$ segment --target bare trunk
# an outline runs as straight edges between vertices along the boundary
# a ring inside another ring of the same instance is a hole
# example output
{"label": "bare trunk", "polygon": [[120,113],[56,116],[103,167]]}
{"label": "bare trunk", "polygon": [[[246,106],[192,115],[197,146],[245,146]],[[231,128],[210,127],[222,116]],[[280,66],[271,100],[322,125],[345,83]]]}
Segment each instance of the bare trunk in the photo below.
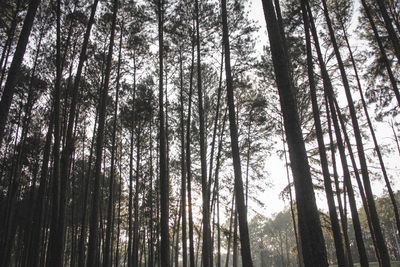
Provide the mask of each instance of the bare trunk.
{"label": "bare trunk", "polygon": [[285,37],[280,34],[275,12],[271,0],[263,0],[264,12],[268,30],[273,62],[280,99],[281,109],[283,114],[285,130],[288,144],[296,194],[298,214],[299,230],[302,243],[302,248],[303,258],[305,266],[328,266],[325,244],[322,233],[320,220],[316,204],[310,170],[301,129],[290,79],[288,62],[286,53],[282,47],[282,41]]}

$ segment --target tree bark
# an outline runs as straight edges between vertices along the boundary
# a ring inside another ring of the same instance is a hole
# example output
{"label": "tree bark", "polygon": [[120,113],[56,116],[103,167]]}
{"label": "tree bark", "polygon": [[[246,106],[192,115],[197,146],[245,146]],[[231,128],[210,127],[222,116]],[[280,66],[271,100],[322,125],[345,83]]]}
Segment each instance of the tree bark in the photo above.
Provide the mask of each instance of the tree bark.
{"label": "tree bark", "polygon": [[[332,97],[333,93],[332,85],[323,59],[319,43],[319,41],[312,14],[309,7],[308,3],[306,1],[309,19],[314,42],[322,75],[323,81],[324,91],[326,99],[326,106],[328,119],[328,123],[330,123],[330,118],[328,110],[330,108],[332,115],[333,122],[336,135],[337,142],[339,149],[341,159],[343,171],[344,181],[348,190],[348,194],[351,210],[357,245],[358,250],[360,258],[360,262],[362,266],[368,266],[368,260],[366,255],[364,243],[362,237],[361,228],[358,213],[351,181],[350,174],[347,163],[346,154],[343,145],[343,138],[342,140],[339,124],[336,117],[333,112],[334,106]],[[327,107],[329,102],[329,108]]]}
{"label": "tree bark", "polygon": [[223,42],[225,53],[225,67],[227,90],[227,100],[228,106],[230,127],[231,145],[235,180],[234,183],[236,199],[236,206],[238,214],[241,246],[242,262],[243,266],[252,267],[253,265],[251,255],[250,242],[247,219],[247,210],[245,204],[243,189],[242,171],[241,170],[240,154],[238,138],[238,129],[236,121],[233,86],[233,80],[231,71],[230,56],[230,49],[228,27],[228,20],[226,6],[226,0],[221,0],[221,11],[223,30]]}
{"label": "tree bark", "polygon": [[118,0],[113,0],[113,13],[109,46],[105,76],[104,87],[101,93],[101,97],[99,105],[99,120],[96,141],[96,155],[94,179],[92,201],[92,205],[90,223],[88,253],[88,259],[87,263],[88,267],[92,267],[96,266],[96,255],[98,251],[97,245],[98,241],[98,216],[99,210],[100,190],[101,168],[104,140],[104,133],[106,114],[106,102],[108,94],[108,90],[110,77],[115,33],[117,12],[118,8]]}
{"label": "tree bark", "polygon": [[189,239],[190,267],[195,267],[194,242],[194,231],[192,209],[191,184],[192,179],[191,164],[191,136],[190,132],[191,126],[192,99],[193,91],[193,85],[194,63],[194,49],[195,45],[194,34],[193,30],[192,42],[191,59],[190,75],[189,82],[188,111],[186,133],[186,160],[187,182],[188,203]]}
{"label": "tree bark", "polygon": [[187,223],[186,214],[186,185],[187,187],[186,178],[185,153],[185,144],[184,135],[185,131],[184,124],[184,110],[183,87],[183,65],[182,48],[181,46],[180,55],[180,140],[181,150],[180,154],[181,160],[180,158],[181,168],[181,198],[182,226],[182,266],[187,267],[187,226],[186,221]]}
{"label": "tree bark", "polygon": [[164,0],[158,0],[157,3],[158,29],[159,55],[159,143],[159,152],[160,190],[160,199],[161,221],[161,262],[165,265],[169,265],[169,228],[168,224],[169,216],[169,179],[167,175],[167,160],[166,139],[164,109],[163,84],[164,62],[163,64],[164,50],[163,36],[164,18]]}
{"label": "tree bark", "polygon": [[390,266],[390,259],[381,229],[378,215],[376,210],[374,197],[372,191],[367,164],[365,156],[363,144],[359,126],[353,101],[346,73],[339,49],[337,44],[335,35],[329,15],[325,0],[321,0],[324,7],[324,12],[333,46],[338,64],[342,79],[343,84],[345,91],[355,136],[362,175],[367,202],[370,213],[373,230],[375,235],[381,262],[382,266]]}
{"label": "tree bark", "polygon": [[281,45],[284,37],[280,35],[276,17],[271,0],[263,0],[264,11],[269,37],[273,62],[280,99],[281,109],[283,114],[285,129],[289,150],[295,187],[298,213],[299,228],[302,244],[302,248],[303,258],[305,266],[328,266],[325,244],[322,233],[320,220],[316,204],[310,170],[299,120],[290,80],[288,62],[286,54]]}
{"label": "tree bark", "polygon": [[111,266],[112,258],[110,254],[113,254],[111,249],[113,241],[111,235],[113,231],[114,227],[112,216],[114,212],[114,197],[113,199],[114,191],[114,185],[115,163],[116,137],[118,108],[119,100],[120,71],[121,65],[122,40],[123,32],[123,26],[122,24],[120,35],[119,51],[118,60],[117,72],[116,83],[116,92],[114,110],[114,112],[111,147],[112,145],[111,156],[111,161],[109,181],[109,197],[107,221],[106,236],[104,256],[103,265],[107,267]]}
{"label": "tree bark", "polygon": [[367,104],[365,100],[360,81],[357,68],[345,29],[343,23],[341,23],[342,30],[344,34],[344,38],[349,52],[350,58],[353,68],[355,75],[360,96],[362,102],[363,108],[367,121],[374,144],[375,150],[376,151],[381,168],[384,179],[389,195],[392,204],[399,236],[400,238],[400,219],[396,199],[387,174],[382,155],[372,124],[367,107]]}
{"label": "tree bark", "polygon": [[17,45],[8,73],[7,79],[4,87],[2,96],[0,102],[0,148],[2,147],[2,143],[4,135],[4,132],[7,121],[9,111],[15,91],[15,87],[17,82],[19,70],[22,63],[26,48],[33,24],[37,9],[41,1],[39,0],[32,0],[29,5],[27,13],[25,17],[24,21],[18,41]]}
{"label": "tree bark", "polygon": [[333,237],[336,251],[336,255],[338,263],[338,266],[346,266],[345,256],[338,217],[337,216],[331,181],[325,145],[323,138],[323,133],[320,116],[316,91],[316,86],[314,78],[313,61],[312,55],[311,40],[309,30],[309,23],[306,9],[304,1],[302,1],[301,6],[302,11],[306,43],[307,59],[307,66],[309,83],[313,114],[314,119],[318,145],[318,148],[320,157],[325,189],[328,205]]}

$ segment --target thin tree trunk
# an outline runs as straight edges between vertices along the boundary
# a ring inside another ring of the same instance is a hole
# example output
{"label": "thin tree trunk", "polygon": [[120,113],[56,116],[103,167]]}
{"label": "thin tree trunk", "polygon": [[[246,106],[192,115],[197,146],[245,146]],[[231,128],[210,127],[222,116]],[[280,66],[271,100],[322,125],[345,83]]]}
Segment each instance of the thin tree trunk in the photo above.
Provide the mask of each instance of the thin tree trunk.
{"label": "thin tree trunk", "polygon": [[101,93],[101,97],[99,105],[99,120],[96,141],[96,156],[95,167],[92,201],[92,205],[90,221],[89,241],[88,250],[88,259],[87,263],[88,267],[92,267],[96,266],[96,260],[95,260],[98,250],[96,249],[98,237],[98,217],[99,209],[100,191],[101,167],[104,138],[104,133],[106,114],[106,105],[110,76],[115,33],[117,12],[118,8],[118,0],[113,0],[113,13],[111,30],[109,48],[105,76],[104,87]]}
{"label": "thin tree trunk", "polygon": [[207,163],[206,159],[207,153],[207,143],[206,141],[207,137],[205,134],[204,118],[203,101],[203,95],[202,82],[200,44],[199,23],[199,1],[197,0],[195,2],[196,33],[197,59],[197,79],[198,99],[199,121],[199,133],[201,170],[202,199],[203,234],[202,251],[202,263],[203,267],[210,267],[211,247],[210,215],[210,206],[209,204],[210,200],[209,191],[208,187],[209,187],[207,175]]}
{"label": "thin tree trunk", "polygon": [[250,242],[247,219],[247,211],[244,198],[243,189],[242,173],[241,169],[240,154],[238,139],[238,131],[235,112],[233,80],[231,71],[230,54],[230,49],[228,27],[228,21],[226,5],[226,0],[221,1],[223,32],[223,42],[225,53],[225,66],[227,90],[227,99],[229,114],[231,144],[235,181],[234,183],[236,199],[236,208],[238,213],[241,248],[242,262],[243,266],[252,267],[253,265],[251,255]]}
{"label": "thin tree trunk", "polygon": [[120,265],[120,240],[120,236],[121,216],[121,208],[122,188],[122,146],[122,139],[121,137],[120,146],[119,166],[119,174],[118,203],[118,207],[117,226],[117,236],[116,241],[117,239],[115,258],[115,267],[119,267]]}
{"label": "thin tree trunk", "polygon": [[148,265],[149,267],[153,267],[154,265],[154,258],[153,254],[154,250],[153,235],[153,186],[153,144],[152,131],[153,115],[151,112],[151,116],[149,126],[149,137],[150,141],[149,156],[149,165],[150,171],[149,169],[150,177],[150,194],[149,192],[150,198],[150,215],[149,228],[150,236],[149,245],[148,252],[149,250],[148,257],[149,257],[148,261]]}
{"label": "thin tree trunk", "polygon": [[347,36],[346,31],[342,22],[340,21],[346,44],[349,52],[350,58],[352,64],[356,79],[358,88],[360,95],[364,111],[374,144],[375,150],[377,154],[381,168],[384,179],[390,198],[392,204],[399,236],[400,238],[400,219],[396,200],[388,177],[382,156],[381,152],[372,124],[367,107],[367,105],[363,93],[360,80],[359,78],[358,71],[353,55]]}
{"label": "thin tree trunk", "polygon": [[350,139],[347,133],[346,126],[338,104],[336,100],[334,98],[334,102],[337,115],[332,114],[333,116],[337,116],[343,132],[345,143],[346,144],[348,149],[351,162],[353,167],[353,171],[359,188],[360,195],[363,205],[363,207],[365,211],[367,221],[370,231],[371,235],[371,239],[372,239],[377,259],[379,259],[380,255],[377,249],[376,237],[375,236],[372,225],[371,220],[369,209],[364,191],[364,187],[361,181],[361,180],[354,155],[351,143],[350,144]]}
{"label": "thin tree trunk", "polygon": [[157,4],[158,28],[159,54],[159,125],[159,153],[160,161],[159,159],[160,182],[160,198],[161,220],[161,262],[165,264],[169,264],[169,228],[168,224],[169,216],[169,179],[167,176],[167,160],[166,141],[166,137],[164,115],[164,106],[163,99],[164,101],[163,90],[164,92],[163,84],[164,62],[163,64],[164,50],[163,36],[164,18],[164,0],[158,0]]}
{"label": "thin tree trunk", "polygon": [[[336,116],[332,113],[333,122],[340,154],[342,164],[344,180],[348,189],[349,202],[350,204],[357,245],[360,258],[360,262],[362,266],[368,266],[368,260],[366,255],[364,243],[362,237],[361,228],[356,204],[350,176],[350,173],[348,169],[347,161],[342,139],[339,125]],[[317,32],[315,26],[313,17],[308,4],[306,1],[310,23],[311,29],[320,67],[322,75],[325,95],[326,99],[325,101],[328,119],[328,123],[330,123],[330,119],[329,112],[328,103],[331,110],[330,112],[333,112],[334,106],[332,97],[333,93],[332,85],[323,59],[319,43]]]}
{"label": "thin tree trunk", "polygon": [[90,185],[90,181],[92,174],[92,168],[91,170],[93,155],[93,150],[95,142],[96,133],[98,118],[98,109],[96,112],[95,119],[93,129],[93,136],[91,141],[89,157],[88,164],[88,170],[82,176],[87,178],[84,179],[85,187],[84,185],[83,193],[84,197],[82,205],[82,210],[83,212],[81,222],[81,231],[79,243],[78,267],[83,267],[85,263],[85,248],[86,238],[87,230],[86,232],[87,224],[87,211],[89,195],[90,189],[89,190]]}
{"label": "thin tree trunk", "polygon": [[184,124],[184,110],[183,87],[183,65],[182,48],[181,46],[180,55],[180,141],[181,149],[180,154],[181,152],[180,158],[181,157],[180,161],[181,165],[181,198],[182,226],[182,257],[183,267],[187,267],[187,228],[186,221],[187,223],[186,214],[186,178],[185,155],[185,144],[184,135],[185,131]]}
{"label": "thin tree trunk", "polygon": [[111,167],[109,181],[109,196],[107,221],[106,236],[104,256],[103,266],[107,267],[111,266],[112,258],[112,249],[111,249],[113,241],[111,234],[113,231],[114,227],[112,214],[114,214],[114,197],[113,199],[114,191],[113,186],[114,188],[115,160],[116,140],[117,121],[119,98],[120,69],[121,61],[122,42],[123,30],[123,24],[121,28],[120,39],[119,50],[117,71],[116,86],[116,95],[114,109],[113,127],[112,131]]}
{"label": "thin tree trunk", "polygon": [[190,267],[195,267],[194,244],[194,233],[192,209],[191,184],[192,179],[191,164],[191,146],[190,148],[191,140],[190,130],[191,128],[191,119],[192,105],[193,85],[194,63],[194,49],[195,45],[194,38],[194,33],[193,31],[192,41],[191,62],[189,83],[188,110],[187,124],[186,131],[186,160],[187,182],[188,203],[189,227],[189,243],[190,263]]}
{"label": "thin tree trunk", "polygon": [[307,66],[309,83],[313,114],[314,119],[318,145],[318,149],[320,157],[325,189],[328,205],[333,237],[336,251],[336,255],[338,263],[338,266],[346,266],[345,255],[339,222],[337,216],[330,175],[325,145],[323,138],[323,133],[320,116],[316,91],[316,86],[314,78],[313,61],[312,55],[311,40],[309,30],[309,23],[306,9],[304,1],[302,1],[301,5],[303,17],[304,28],[306,41],[307,59]]}
{"label": "thin tree trunk", "polygon": [[[128,214],[128,226],[129,224],[128,231],[128,267],[133,267],[132,249],[133,243],[132,244],[133,238],[133,219],[132,221],[133,199],[133,158],[134,136],[134,130],[135,126],[132,121],[130,127],[131,127],[130,146],[130,150],[129,173],[129,191]],[[136,93],[136,60],[134,54],[133,61],[133,86],[132,101],[133,105],[135,105]],[[132,110],[135,111],[135,107],[136,106],[131,106]]]}
{"label": "thin tree trunk", "polygon": [[[21,63],[22,63],[26,48],[33,24],[37,9],[41,1],[39,0],[32,0],[29,4],[28,10],[26,14],[19,38],[17,45],[8,73],[7,79],[4,87],[3,92],[0,103],[0,148],[2,147],[2,143],[4,134],[5,127],[7,122],[8,115],[14,94]],[[1,252],[0,256],[0,260],[2,259]]]}
{"label": "thin tree trunk", "polygon": [[[344,212],[341,198],[339,181],[337,169],[335,152],[336,150],[335,148],[333,139],[331,123],[329,121],[328,124],[328,131],[330,143],[331,157],[333,173],[337,198],[338,203],[339,211],[341,218],[342,229],[344,237],[345,249],[347,263],[349,266],[353,266],[353,261],[351,253],[350,244],[350,240],[348,235],[347,214]],[[346,200],[346,194],[344,189],[343,192],[344,200]],[[345,190],[345,183],[343,183],[343,186]]]}
{"label": "thin tree trunk", "polygon": [[[336,135],[337,143],[339,150],[343,170],[344,182],[348,192],[349,201],[352,217],[356,240],[359,256],[361,266],[369,266],[362,234],[360,222],[357,209],[355,198],[347,162],[345,151],[343,144],[344,144],[343,140],[341,136],[338,120],[336,116],[331,98],[333,98],[328,94],[326,102],[327,115],[328,119],[328,123],[330,124],[330,121],[329,108],[331,109],[332,119]],[[328,101],[330,107],[328,107]]]}
{"label": "thin tree trunk", "polygon": [[368,169],[363,146],[362,139],[354,105],[346,73],[339,49],[336,40],[335,34],[333,30],[325,0],[322,1],[324,8],[324,12],[333,46],[344,86],[345,91],[355,136],[362,175],[367,202],[370,213],[373,230],[375,235],[382,266],[390,266],[390,259],[381,229],[378,215],[376,209],[375,202],[371,187]]}
{"label": "thin tree trunk", "polygon": [[49,122],[48,130],[46,136],[46,140],[45,145],[43,151],[43,157],[40,175],[40,179],[38,192],[38,196],[36,200],[33,208],[34,214],[32,221],[32,234],[30,248],[31,246],[30,252],[28,257],[28,261],[32,267],[37,267],[39,263],[39,256],[41,245],[40,246],[41,232],[42,224],[45,217],[43,215],[45,207],[45,193],[47,184],[48,166],[49,161],[50,157],[51,143],[54,121],[53,112]]}
{"label": "thin tree trunk", "polygon": [[[141,157],[140,159],[141,151],[141,126],[139,121],[138,124],[136,134],[136,153],[137,151],[136,158],[136,168],[135,185],[134,208],[134,213],[133,236],[133,254],[132,259],[133,263],[133,267],[138,267],[139,261],[139,246],[140,242],[139,241],[140,237],[139,228],[139,194],[141,186],[139,179],[140,171],[140,165]],[[138,114],[135,112],[135,116]]]}
{"label": "thin tree trunk", "polygon": [[53,156],[53,182],[52,186],[53,190],[52,207],[52,213],[50,229],[49,249],[47,253],[47,257],[46,266],[63,266],[64,246],[64,222],[61,223],[58,221],[64,219],[60,212],[61,205],[60,200],[60,192],[67,189],[65,187],[61,189],[60,178],[60,102],[61,80],[62,76],[61,61],[61,0],[57,0],[57,17],[56,21],[57,26],[56,49],[56,74],[55,85],[53,94],[54,110],[54,133]]}
{"label": "thin tree trunk", "polygon": [[233,263],[233,267],[238,267],[238,225],[237,211],[235,206],[234,219],[234,227],[233,236],[233,255],[232,259]]}

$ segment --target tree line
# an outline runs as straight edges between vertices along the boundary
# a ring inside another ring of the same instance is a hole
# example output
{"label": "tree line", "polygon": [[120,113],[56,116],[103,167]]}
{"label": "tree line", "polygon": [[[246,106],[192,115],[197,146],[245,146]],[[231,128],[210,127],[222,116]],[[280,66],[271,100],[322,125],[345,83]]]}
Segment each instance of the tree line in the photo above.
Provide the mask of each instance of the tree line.
{"label": "tree line", "polygon": [[[265,24],[269,42],[264,44],[263,55],[258,55],[256,36],[260,26],[250,18],[247,0],[226,1],[170,0],[133,1],[0,0],[1,57],[0,62],[0,213],[0,266],[235,266],[354,266],[358,261],[363,267],[374,261],[385,267],[400,256],[395,244],[400,236],[400,222],[393,176],[395,172],[387,159],[400,151],[396,122],[400,101],[398,86],[400,51],[400,6],[397,0],[346,1],[342,0],[262,0]],[[268,186],[268,155],[281,154],[287,171],[274,179],[288,180],[282,194],[289,199],[290,209],[278,215],[275,221],[266,221],[260,214],[248,219],[265,202],[259,197]],[[392,122],[393,142],[383,145],[375,129],[383,120]],[[316,196],[322,192],[328,208],[327,214],[318,209]],[[389,197],[376,200],[375,183],[384,187]],[[356,39],[362,39],[362,46],[355,49]]]}

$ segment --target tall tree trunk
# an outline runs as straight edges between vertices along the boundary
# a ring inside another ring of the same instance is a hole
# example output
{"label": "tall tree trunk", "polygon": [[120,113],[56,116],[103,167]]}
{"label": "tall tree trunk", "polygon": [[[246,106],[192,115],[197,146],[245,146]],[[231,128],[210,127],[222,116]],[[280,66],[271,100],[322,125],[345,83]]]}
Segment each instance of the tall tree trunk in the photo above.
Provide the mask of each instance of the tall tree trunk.
{"label": "tall tree trunk", "polygon": [[338,266],[346,266],[345,256],[340,227],[337,215],[330,176],[329,168],[325,145],[323,138],[323,133],[320,116],[316,91],[316,86],[314,78],[313,61],[312,54],[311,41],[309,29],[309,23],[306,9],[304,1],[302,1],[301,6],[302,10],[307,52],[307,66],[312,106],[318,145],[318,148],[320,157],[325,189],[328,205],[333,237],[336,251],[336,255],[338,263]]}
{"label": "tall tree trunk", "polygon": [[238,130],[236,121],[233,85],[233,80],[231,72],[230,55],[230,49],[228,27],[228,21],[226,5],[226,0],[221,1],[223,32],[223,41],[225,53],[225,66],[227,90],[227,101],[228,105],[230,128],[231,144],[235,181],[234,183],[236,199],[236,208],[238,213],[240,236],[241,246],[242,262],[243,266],[252,267],[253,265],[251,255],[250,243],[247,219],[247,209],[246,209],[243,191],[243,185],[238,138]]}
{"label": "tall tree trunk", "polygon": [[198,99],[199,121],[199,130],[200,138],[199,136],[200,148],[201,172],[202,198],[203,231],[202,254],[202,263],[203,267],[210,267],[211,247],[211,241],[210,218],[210,206],[209,204],[210,200],[209,191],[208,187],[209,187],[207,176],[207,143],[206,141],[207,137],[205,134],[204,118],[203,101],[203,95],[202,82],[200,44],[199,23],[199,1],[197,0],[195,2],[196,33],[197,59],[197,79]]}
{"label": "tall tree trunk", "polygon": [[2,146],[4,132],[7,121],[9,111],[15,91],[18,76],[25,52],[26,48],[33,24],[37,9],[41,1],[39,0],[32,0],[29,4],[28,10],[26,14],[17,45],[8,73],[7,79],[4,87],[2,96],[0,102],[0,149]]}
{"label": "tall tree trunk", "polygon": [[374,144],[375,150],[377,154],[382,172],[384,179],[389,195],[392,204],[399,236],[400,238],[400,219],[396,199],[387,174],[382,155],[372,124],[367,107],[367,104],[365,100],[360,81],[357,68],[345,29],[343,23],[340,21],[346,44],[349,52],[350,58],[353,68],[355,75],[360,96],[362,102],[363,108],[367,121]]}
{"label": "tall tree trunk", "polygon": [[150,176],[149,174],[150,184],[150,209],[149,228],[150,236],[149,240],[148,257],[148,265],[149,267],[153,267],[154,265],[154,255],[153,230],[153,199],[154,201],[153,192],[153,147],[152,128],[153,118],[153,114],[151,111],[151,116],[149,126],[149,137],[150,141],[149,156],[149,165],[150,171],[149,169]]}
{"label": "tall tree trunk", "polygon": [[[129,194],[128,199],[129,197],[128,206],[128,242],[127,246],[128,262],[128,267],[132,267],[133,266],[132,255],[132,250],[133,222],[132,218],[133,202],[132,200],[133,196],[133,157],[134,129],[133,122],[131,127],[130,146],[130,152],[129,173]],[[135,99],[135,84],[134,86],[133,99]]]}
{"label": "tall tree trunk", "polygon": [[[350,173],[348,169],[347,161],[340,130],[338,122],[336,116],[332,115],[337,142],[339,149],[342,164],[344,179],[345,184],[348,189],[349,202],[350,204],[357,245],[360,258],[360,262],[362,266],[368,266],[368,260],[366,255],[364,243],[362,237],[361,228],[356,204],[350,176]],[[314,42],[322,75],[326,99],[326,105],[328,120],[329,124],[330,118],[328,111],[328,99],[329,101],[329,107],[333,113],[334,107],[332,96],[332,85],[324,62],[319,44],[319,41],[312,14],[309,7],[308,3],[306,1],[309,19]]]}
{"label": "tall tree trunk", "polygon": [[367,221],[370,231],[376,256],[379,260],[380,255],[377,249],[376,237],[374,233],[370,215],[369,209],[366,198],[364,189],[356,162],[353,151],[349,136],[348,137],[346,126],[338,104],[335,98],[334,100],[333,98],[335,107],[334,108],[336,113],[331,115],[337,117],[342,128],[343,135],[344,137],[345,143],[349,152],[350,159],[353,167],[353,171],[359,188],[360,196],[362,201],[366,216]]}
{"label": "tall tree trunk", "polygon": [[97,248],[98,238],[98,216],[99,210],[100,190],[101,168],[102,157],[104,138],[104,132],[106,116],[106,102],[108,94],[108,90],[110,77],[115,31],[118,6],[118,0],[113,0],[113,13],[109,46],[105,76],[104,87],[102,91],[99,106],[99,120],[96,141],[96,158],[94,171],[94,179],[92,201],[92,205],[90,221],[88,256],[87,265],[90,267],[96,266],[96,255],[98,252]]}
{"label": "tall tree trunk", "polygon": [[184,110],[183,87],[183,65],[182,48],[181,46],[180,55],[180,140],[181,150],[180,154],[181,160],[180,158],[181,168],[181,198],[182,226],[182,266],[187,267],[187,228],[186,221],[187,223],[186,214],[186,177],[185,154],[185,144],[184,135],[185,131],[184,124]]}
{"label": "tall tree trunk", "polygon": [[[344,211],[342,202],[338,175],[336,161],[335,151],[336,151],[333,139],[332,131],[332,127],[330,122],[328,122],[328,131],[330,143],[331,157],[333,173],[337,198],[338,203],[339,211],[341,218],[342,229],[344,238],[346,258],[348,266],[353,266],[353,261],[351,253],[350,242],[350,240],[348,234],[347,215]],[[344,200],[346,200],[346,194],[344,189],[343,192]],[[345,190],[345,183],[343,183],[343,186]]]}
{"label": "tall tree trunk", "polygon": [[164,0],[158,0],[157,5],[158,27],[159,55],[159,125],[159,153],[160,191],[161,226],[161,262],[164,264],[169,264],[169,228],[168,224],[169,216],[169,178],[167,175],[167,162],[166,139],[164,112],[163,81],[164,65],[163,67],[164,47],[163,35],[164,19]]}
{"label": "tall tree trunk", "polygon": [[218,150],[216,158],[215,179],[216,196],[217,208],[217,267],[221,267],[221,238],[220,219],[220,212],[219,207],[220,209],[219,186],[219,177],[220,161],[222,149],[224,133],[225,131],[225,127],[227,116],[227,108],[225,108],[224,116],[223,118],[222,125],[219,130],[220,132],[218,148]]}
{"label": "tall tree trunk", "polygon": [[287,56],[281,45],[283,38],[279,32],[276,16],[271,0],[263,0],[264,11],[269,37],[273,62],[280,99],[281,108],[283,115],[286,135],[288,144],[296,194],[298,214],[299,228],[302,244],[303,259],[306,266],[328,266],[324,239],[323,238],[320,220],[315,201],[315,198],[309,165],[301,130],[292,87],[290,81],[289,70]]}
{"label": "tall tree trunk", "polygon": [[390,266],[390,259],[381,229],[378,215],[376,210],[374,197],[372,191],[367,164],[365,156],[363,144],[355,108],[354,105],[346,73],[334,32],[329,15],[325,0],[322,0],[324,8],[324,12],[328,27],[332,43],[335,53],[341,75],[343,84],[345,91],[355,136],[362,175],[367,202],[370,213],[373,230],[375,235],[382,266]]}
{"label": "tall tree trunk", "polygon": [[[138,123],[136,133],[136,166],[135,185],[134,208],[134,213],[133,236],[133,254],[132,259],[133,263],[133,267],[138,267],[139,261],[139,246],[140,242],[139,221],[139,196],[141,185],[139,180],[140,170],[140,165],[141,157],[140,159],[141,151],[141,130],[142,132],[141,126],[139,121]],[[136,111],[135,116],[138,115]]]}
{"label": "tall tree trunk", "polygon": [[194,32],[193,30],[192,43],[191,59],[190,74],[189,82],[188,111],[187,123],[186,132],[186,160],[187,182],[188,203],[189,229],[189,243],[190,263],[190,267],[195,267],[194,244],[194,234],[193,221],[192,208],[191,185],[192,178],[191,165],[191,134],[190,128],[191,130],[191,119],[192,105],[193,85],[194,63],[194,49],[195,45],[194,36]]}
{"label": "tall tree trunk", "polygon": [[114,194],[114,189],[113,189],[115,181],[114,175],[115,173],[115,168],[116,132],[117,128],[119,96],[120,75],[122,44],[123,28],[123,24],[121,27],[119,48],[118,63],[117,69],[116,86],[116,92],[114,109],[114,113],[112,135],[112,140],[111,147],[112,145],[111,156],[111,161],[109,183],[109,198],[107,216],[107,223],[106,236],[104,256],[103,266],[107,267],[111,266],[112,258],[110,254],[112,254],[112,246],[113,240],[111,236],[114,228],[113,220],[114,208],[114,200],[113,196]]}
{"label": "tall tree trunk", "polygon": [[118,198],[118,206],[117,225],[117,234],[116,241],[117,239],[115,258],[115,267],[118,267],[120,264],[120,236],[121,216],[121,209],[122,189],[122,185],[123,187],[122,178],[122,146],[122,139],[120,139],[120,147],[119,166],[119,179]]}
{"label": "tall tree trunk", "polygon": [[85,247],[87,230],[87,213],[88,201],[90,189],[90,180],[92,176],[92,171],[91,167],[92,167],[93,152],[95,141],[96,133],[98,118],[98,111],[96,108],[96,112],[95,119],[93,129],[93,136],[91,142],[87,170],[84,169],[84,180],[83,197],[84,195],[82,206],[82,213],[83,211],[81,222],[81,231],[79,240],[78,251],[78,267],[83,267],[85,264]]}
{"label": "tall tree trunk", "polygon": [[60,190],[67,190],[64,188],[60,188],[60,91],[62,71],[61,66],[61,0],[57,0],[57,7],[56,30],[57,34],[56,41],[56,73],[55,86],[53,94],[54,110],[54,133],[53,156],[53,176],[52,191],[53,195],[52,202],[52,213],[50,229],[49,249],[47,255],[46,266],[63,266],[64,244],[64,228],[59,229],[59,227],[64,225],[64,223],[59,224],[59,220],[63,219],[60,215]]}
{"label": "tall tree trunk", "polygon": [[[341,134],[337,117],[335,113],[332,98],[326,90],[326,105],[328,121],[330,125],[330,121],[329,108],[332,115],[332,119],[336,135],[337,144],[339,149],[340,156],[343,170],[344,182],[347,189],[349,201],[352,217],[356,240],[360,261],[361,266],[369,266],[364,243],[362,236],[362,232],[355,199],[354,193],[351,180],[350,173],[348,168],[345,150],[343,145],[344,143]],[[329,101],[329,107],[327,106]]]}

